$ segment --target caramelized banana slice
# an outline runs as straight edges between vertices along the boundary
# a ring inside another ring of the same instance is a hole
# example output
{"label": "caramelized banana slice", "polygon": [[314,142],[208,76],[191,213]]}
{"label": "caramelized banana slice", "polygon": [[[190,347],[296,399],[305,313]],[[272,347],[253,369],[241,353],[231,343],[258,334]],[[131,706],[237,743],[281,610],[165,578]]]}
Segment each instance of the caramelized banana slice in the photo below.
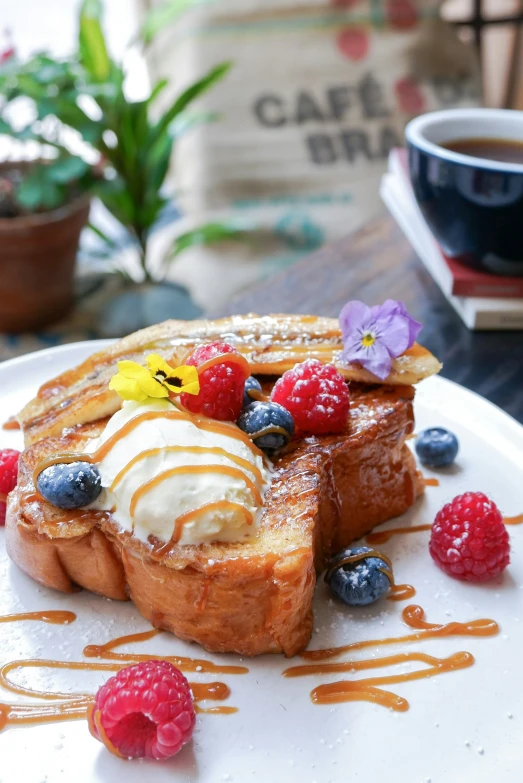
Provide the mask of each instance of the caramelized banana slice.
{"label": "caramelized banana slice", "polygon": [[[212,321],[167,321],[132,334],[95,354],[77,367],[66,372],[41,387],[36,398],[23,409],[18,417],[23,428],[26,446],[43,438],[58,435],[66,428],[93,421],[112,415],[120,407],[120,398],[107,387],[116,367],[116,362],[125,358],[145,364],[145,354],[153,352],[158,353],[175,365],[180,365],[196,345],[221,339],[232,344],[249,360],[253,374],[279,375],[308,358],[317,358],[324,362],[333,363],[348,380],[363,383],[381,383],[375,376],[358,365],[344,363],[341,357],[342,341],[337,319],[314,316],[286,315],[257,316],[251,314]],[[438,372],[442,366],[429,351],[416,344],[403,355],[393,361],[392,371],[384,383],[390,385],[411,385]]]}

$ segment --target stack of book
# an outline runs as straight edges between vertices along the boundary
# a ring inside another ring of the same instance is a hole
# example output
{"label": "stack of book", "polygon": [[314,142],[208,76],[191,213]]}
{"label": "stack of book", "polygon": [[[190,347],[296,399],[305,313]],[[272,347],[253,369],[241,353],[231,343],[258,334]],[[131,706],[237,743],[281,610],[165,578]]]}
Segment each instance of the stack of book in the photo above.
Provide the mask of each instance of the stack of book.
{"label": "stack of book", "polygon": [[445,256],[429,228],[415,200],[409,177],[407,155],[405,149],[395,149],[390,153],[388,171],[383,177],[380,190],[381,197],[431,275],[455,310],[470,329],[485,330],[503,329],[508,330],[523,330],[523,277],[505,277],[477,271]]}

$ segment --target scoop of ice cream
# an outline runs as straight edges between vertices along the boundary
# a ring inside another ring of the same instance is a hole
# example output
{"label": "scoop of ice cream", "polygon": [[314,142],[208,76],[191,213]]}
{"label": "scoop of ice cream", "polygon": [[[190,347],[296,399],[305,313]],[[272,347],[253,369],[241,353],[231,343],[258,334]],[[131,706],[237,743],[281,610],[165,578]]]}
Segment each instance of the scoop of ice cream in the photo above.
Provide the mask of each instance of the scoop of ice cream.
{"label": "scoop of ice cream", "polygon": [[111,511],[114,519],[120,526],[145,542],[151,535],[164,542],[175,541],[182,545],[197,545],[212,541],[238,541],[255,534],[268,476],[261,454],[236,425],[191,415],[163,398],[146,404],[129,401],[111,418],[101,436],[88,444],[86,452],[91,454],[100,471],[103,490],[94,507]]}

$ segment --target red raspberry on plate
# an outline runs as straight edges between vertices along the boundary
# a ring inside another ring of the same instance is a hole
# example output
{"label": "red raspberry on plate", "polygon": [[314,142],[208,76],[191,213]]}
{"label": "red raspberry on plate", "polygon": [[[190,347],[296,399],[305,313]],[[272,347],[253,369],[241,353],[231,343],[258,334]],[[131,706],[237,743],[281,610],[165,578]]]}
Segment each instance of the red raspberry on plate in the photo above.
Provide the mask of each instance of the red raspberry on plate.
{"label": "red raspberry on plate", "polygon": [[0,451],[0,525],[5,525],[6,507],[6,502],[7,496],[16,486],[18,474],[18,463],[20,452],[13,449],[4,449]]}
{"label": "red raspberry on plate", "polygon": [[271,400],[283,406],[292,414],[297,428],[305,433],[318,434],[338,433],[343,431],[347,424],[349,409],[349,390],[343,377],[331,364],[322,364],[318,359],[308,359],[285,372],[275,385],[271,395]]}
{"label": "red raspberry on plate", "polygon": [[200,413],[213,419],[229,421],[236,421],[241,413],[245,380],[250,374],[247,362],[234,347],[221,341],[199,346],[184,363],[197,367],[226,354],[231,354],[231,360],[224,359],[199,372],[200,390],[199,395],[182,394],[180,397],[182,405],[191,413]]}
{"label": "red raspberry on plate", "polygon": [[106,745],[110,751],[125,758],[153,758],[159,760],[168,758],[176,754],[191,738],[195,723],[195,712],[189,684],[180,670],[166,660],[150,660],[123,668],[100,687],[88,715],[88,723],[91,734]]}
{"label": "red raspberry on plate", "polygon": [[509,555],[510,549],[509,537],[500,512],[495,503],[482,493],[468,492],[456,497],[439,511],[432,526],[429,548],[431,556],[439,567],[449,575],[461,580],[476,582],[486,581],[499,575],[506,568],[510,561]]}

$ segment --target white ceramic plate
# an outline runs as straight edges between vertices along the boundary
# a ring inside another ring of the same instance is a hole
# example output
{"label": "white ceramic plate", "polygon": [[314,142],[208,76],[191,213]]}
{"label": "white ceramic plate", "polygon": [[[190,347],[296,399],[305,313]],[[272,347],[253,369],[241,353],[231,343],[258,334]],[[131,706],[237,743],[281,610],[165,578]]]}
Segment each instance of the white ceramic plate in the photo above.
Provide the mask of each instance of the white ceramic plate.
{"label": "white ceramic plate", "polygon": [[[176,781],[261,783],[373,781],[392,783],[489,783],[495,778],[506,783],[520,783],[523,766],[523,677],[522,672],[523,526],[511,526],[512,564],[501,580],[482,586],[464,585],[445,576],[429,558],[426,532],[394,537],[380,548],[393,559],[397,582],[411,582],[418,591],[413,601],[425,609],[428,621],[442,623],[492,617],[502,626],[499,635],[486,638],[454,637],[383,647],[377,644],[352,654],[355,660],[409,651],[444,657],[465,649],[477,659],[471,668],[389,687],[411,703],[408,712],[397,712],[365,702],[314,707],[309,698],[311,687],[340,678],[340,674],[283,680],[280,672],[290,664],[278,655],[243,662],[251,671],[243,676],[190,675],[193,680],[221,679],[232,687],[229,703],[240,708],[235,715],[199,715],[193,741],[168,763],[124,762],[114,757],[89,735],[85,721],[9,729],[0,734],[0,783],[109,783],[118,780],[160,783]],[[483,490],[495,499],[506,516],[523,513],[523,427],[475,394],[442,379],[433,378],[420,385],[416,402],[417,428],[440,424],[454,430],[462,444],[456,467],[438,473],[440,487],[428,487],[425,497],[400,521],[387,522],[386,527],[430,522],[443,503],[464,490]],[[108,601],[85,592],[68,596],[41,588],[12,565],[5,554],[3,531],[0,538],[0,614],[48,609],[68,609],[79,616],[69,627],[27,621],[0,625],[0,664],[15,659],[39,658],[81,661],[83,646],[149,628],[132,605]],[[315,591],[315,632],[310,646],[322,647],[409,633],[400,618],[404,604],[383,600],[363,610],[351,610],[330,599],[322,580]],[[31,398],[41,383],[85,358],[102,343],[80,343],[34,354],[0,365],[0,419],[4,420]],[[12,676],[29,687],[63,691],[94,690],[105,676],[60,670],[25,669]],[[236,656],[214,656],[165,634],[126,649],[140,653],[184,655],[239,664]],[[345,675],[350,679],[399,673],[426,667],[423,663],[408,661],[398,666]],[[0,431],[0,446],[21,446],[20,433]],[[5,693],[0,698],[8,702],[18,697]]]}

